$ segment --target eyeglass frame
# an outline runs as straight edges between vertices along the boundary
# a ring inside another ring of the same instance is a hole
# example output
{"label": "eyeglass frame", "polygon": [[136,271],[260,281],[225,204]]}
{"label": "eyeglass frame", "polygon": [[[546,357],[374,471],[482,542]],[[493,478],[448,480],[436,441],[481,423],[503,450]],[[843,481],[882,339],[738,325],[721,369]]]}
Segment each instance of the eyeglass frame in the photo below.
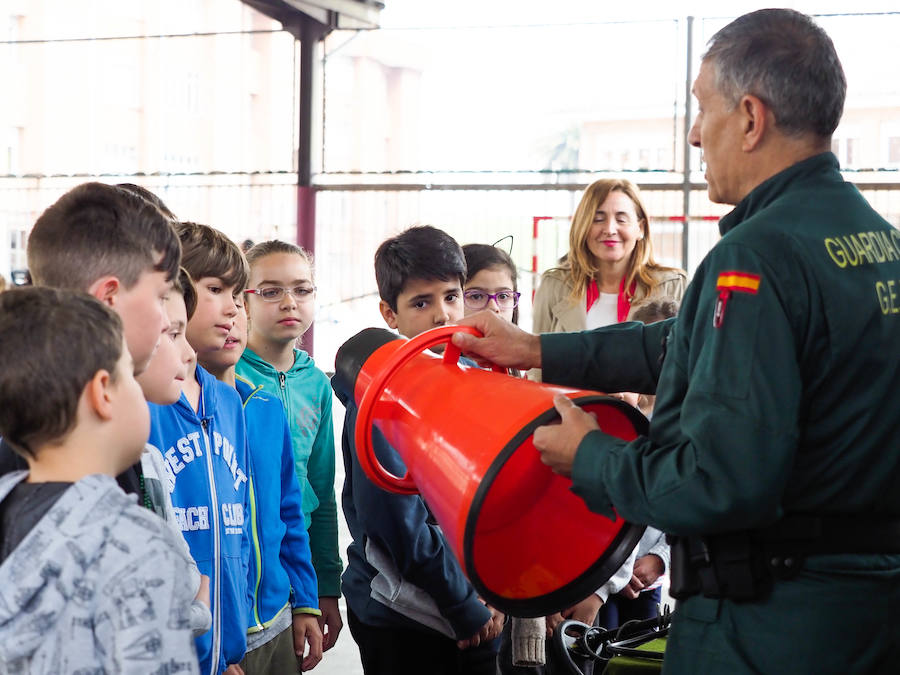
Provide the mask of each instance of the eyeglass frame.
{"label": "eyeglass frame", "polygon": [[[492,300],[496,303],[499,308],[504,309],[515,309],[518,305],[521,294],[520,292],[511,290],[502,290],[492,294],[480,289],[473,289],[463,292],[463,299],[465,305],[474,310],[486,309],[490,304]],[[487,300],[483,306],[474,307],[468,304],[469,297],[468,296],[469,293],[479,293],[487,296]],[[502,294],[511,294],[514,298],[513,306],[503,306],[497,298]]]}
{"label": "eyeglass frame", "polygon": [[[273,285],[254,289],[245,289],[243,293],[257,295],[263,301],[269,303],[279,302],[284,299],[285,295],[288,294],[293,297],[296,302],[301,303],[309,301],[316,292],[318,288],[314,286],[310,288],[297,286],[291,288]],[[268,289],[281,289],[281,294],[276,298],[268,299],[263,296],[260,291]],[[302,296],[294,292],[299,289],[306,291],[310,291],[309,294]]]}

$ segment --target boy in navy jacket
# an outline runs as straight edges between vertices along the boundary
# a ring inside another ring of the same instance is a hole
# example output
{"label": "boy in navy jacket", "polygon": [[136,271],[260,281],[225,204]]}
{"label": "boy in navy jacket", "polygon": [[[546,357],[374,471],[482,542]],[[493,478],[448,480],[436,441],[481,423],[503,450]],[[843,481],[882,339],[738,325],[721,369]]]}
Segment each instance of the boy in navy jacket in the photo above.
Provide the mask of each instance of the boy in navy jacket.
{"label": "boy in navy jacket", "polygon": [[[464,575],[440,529],[430,521],[427,507],[419,495],[398,495],[385,492],[367,479],[359,464],[353,441],[357,411],[351,384],[334,377],[332,384],[346,411],[342,445],[346,479],[342,495],[344,512],[353,540],[348,550],[348,564],[342,578],[350,631],[358,645],[365,674],[495,675],[496,669],[496,641],[503,624],[503,615],[484,605]],[[407,338],[464,317],[462,289],[466,275],[465,260],[460,246],[444,232],[428,226],[412,228],[381,244],[375,256],[376,278],[381,298],[380,308],[386,323]],[[378,459],[389,471],[402,475],[406,467],[378,430],[373,428],[373,441]]]}
{"label": "boy in navy jacket", "polygon": [[[200,571],[209,576],[213,623],[210,631],[196,639],[200,670],[203,675],[222,675],[230,665],[240,663],[246,648],[246,629],[252,598],[248,577],[251,544],[248,526],[250,470],[242,402],[236,391],[216,379],[199,366],[185,380],[180,400],[171,406],[151,405],[151,430],[149,442],[163,454],[175,515]],[[247,271],[245,259],[233,243],[212,227],[180,222],[175,226],[182,245],[183,265],[194,280],[198,303],[186,329],[188,341],[200,359],[223,346],[238,310],[235,298],[246,284]]]}
{"label": "boy in navy jacket", "polygon": [[[249,521],[251,534],[250,583],[253,595],[247,638],[247,653],[240,665],[246,675],[298,674],[312,669],[322,659],[323,637],[319,626],[318,589],[302,507],[302,493],[295,473],[290,431],[283,407],[278,398],[235,374],[235,367],[246,345],[248,318],[241,305],[223,348],[205,355],[201,363],[221,381],[236,388],[243,402],[248,435],[249,460],[251,468]],[[309,643],[309,653],[304,657],[305,645]]]}

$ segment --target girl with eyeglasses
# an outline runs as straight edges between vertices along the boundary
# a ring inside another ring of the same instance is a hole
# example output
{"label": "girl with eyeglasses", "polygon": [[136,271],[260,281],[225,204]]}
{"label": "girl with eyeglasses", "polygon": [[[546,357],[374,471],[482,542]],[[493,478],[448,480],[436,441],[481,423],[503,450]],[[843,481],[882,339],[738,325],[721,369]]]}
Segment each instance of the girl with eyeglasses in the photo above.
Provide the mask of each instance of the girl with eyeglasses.
{"label": "girl with eyeglasses", "polygon": [[[517,269],[510,255],[496,246],[484,244],[467,244],[462,247],[467,267],[467,277],[463,295],[465,316],[487,309],[496,313],[514,324],[518,324],[518,305],[520,294],[517,289]],[[521,376],[520,370],[510,369],[509,374],[517,377]]]}
{"label": "girl with eyeglasses", "polygon": [[297,348],[297,343],[314,321],[316,291],[312,256],[301,247],[282,241],[274,240],[256,244],[246,254],[250,270],[248,288],[245,292],[245,307],[249,320],[247,347],[236,367],[237,375],[277,396],[283,403],[290,427],[295,469],[302,491],[302,509],[308,531],[313,563],[318,581],[320,624],[324,635],[323,650],[333,647],[342,626],[338,605],[342,567],[338,549],[337,510],[334,490],[335,474],[335,452],[332,413],[332,392],[328,378],[315,364],[307,352]]}
{"label": "girl with eyeglasses", "polygon": [[488,308],[511,322],[518,324],[518,303],[520,294],[517,290],[517,271],[514,262],[506,252],[496,246],[484,244],[466,244],[463,248],[467,266],[467,277],[464,292],[465,315],[469,315]]}

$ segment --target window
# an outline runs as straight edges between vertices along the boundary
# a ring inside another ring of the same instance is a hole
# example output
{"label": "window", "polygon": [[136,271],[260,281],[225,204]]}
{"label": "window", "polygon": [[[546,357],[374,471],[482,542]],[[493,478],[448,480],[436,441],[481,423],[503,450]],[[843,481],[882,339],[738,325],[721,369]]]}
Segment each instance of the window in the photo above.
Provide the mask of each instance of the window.
{"label": "window", "polygon": [[893,136],[888,138],[888,164],[893,166],[900,165],[900,136]]}
{"label": "window", "polygon": [[845,164],[849,167],[855,167],[858,162],[858,139],[846,139],[845,154]]}

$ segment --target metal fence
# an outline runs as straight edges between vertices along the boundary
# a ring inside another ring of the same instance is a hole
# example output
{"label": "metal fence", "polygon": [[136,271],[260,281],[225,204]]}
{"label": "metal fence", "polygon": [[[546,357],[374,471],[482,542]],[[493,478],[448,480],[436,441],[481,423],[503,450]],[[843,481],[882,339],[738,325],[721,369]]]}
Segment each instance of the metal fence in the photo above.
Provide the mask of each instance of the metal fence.
{"label": "metal fence", "polygon": [[[525,328],[531,325],[532,255],[537,251],[539,272],[549,267],[568,249],[568,219],[582,196],[576,189],[512,189],[418,190],[320,189],[317,195],[316,277],[319,290],[315,350],[317,359],[326,369],[332,366],[335,349],[348,337],[366,326],[381,325],[373,267],[374,252],[381,241],[414,224],[431,224],[447,231],[461,243],[492,243],[511,235],[510,251],[519,268],[523,303],[519,320]],[[211,224],[235,240],[279,238],[295,241],[296,189],[290,174],[226,174],[197,176],[99,176],[97,181],[139,183],[158,194],[180,218]],[[685,223],[680,214],[682,191],[646,184],[642,193],[651,217],[651,232],[658,261],[687,269],[690,273],[719,238],[716,218],[728,209],[708,202],[702,189],[691,192],[694,216]],[[74,177],[0,179],[0,228],[9,248],[2,273],[8,278],[10,270],[25,267],[25,246],[31,226],[40,213],[69,188],[90,178]],[[900,225],[900,184],[866,184],[862,191],[871,204],[895,226]],[[536,242],[533,238],[534,217],[550,217],[540,223]],[[688,234],[687,259],[682,258],[684,229]]]}

